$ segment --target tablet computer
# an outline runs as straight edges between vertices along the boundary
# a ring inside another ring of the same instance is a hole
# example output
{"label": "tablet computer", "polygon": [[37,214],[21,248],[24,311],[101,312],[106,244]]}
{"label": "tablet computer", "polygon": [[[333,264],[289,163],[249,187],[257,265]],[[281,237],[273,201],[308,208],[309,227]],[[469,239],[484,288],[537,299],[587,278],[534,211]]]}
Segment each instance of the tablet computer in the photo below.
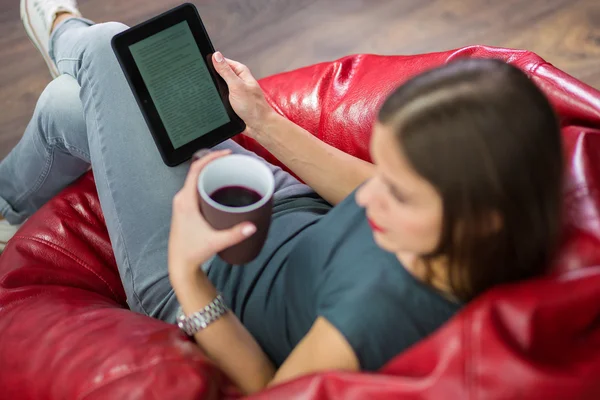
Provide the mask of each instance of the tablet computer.
{"label": "tablet computer", "polygon": [[234,112],[229,102],[227,85],[214,69],[212,58],[214,49],[196,8],[193,4],[186,3],[116,35],[112,40],[112,46],[115,53],[165,164],[174,166],[188,160],[199,148],[209,148],[243,131],[246,125]]}

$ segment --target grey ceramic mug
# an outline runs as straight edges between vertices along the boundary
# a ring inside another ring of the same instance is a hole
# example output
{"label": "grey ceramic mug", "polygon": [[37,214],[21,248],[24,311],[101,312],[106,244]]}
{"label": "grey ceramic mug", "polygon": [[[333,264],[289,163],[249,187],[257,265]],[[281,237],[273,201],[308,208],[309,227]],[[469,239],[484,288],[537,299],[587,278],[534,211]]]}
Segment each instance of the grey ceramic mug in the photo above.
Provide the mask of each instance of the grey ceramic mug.
{"label": "grey ceramic mug", "polygon": [[[239,243],[218,253],[219,257],[231,264],[244,264],[254,259],[260,252],[266,239],[270,225],[271,219],[274,188],[274,178],[272,172],[263,161],[251,156],[236,154],[232,154],[213,160],[203,168],[198,179],[199,204],[202,215],[211,226],[218,230],[230,228],[242,222],[252,222],[257,228],[253,235]],[[261,196],[257,202],[246,206],[234,207],[219,203],[210,196],[222,187],[240,186],[252,190]]]}

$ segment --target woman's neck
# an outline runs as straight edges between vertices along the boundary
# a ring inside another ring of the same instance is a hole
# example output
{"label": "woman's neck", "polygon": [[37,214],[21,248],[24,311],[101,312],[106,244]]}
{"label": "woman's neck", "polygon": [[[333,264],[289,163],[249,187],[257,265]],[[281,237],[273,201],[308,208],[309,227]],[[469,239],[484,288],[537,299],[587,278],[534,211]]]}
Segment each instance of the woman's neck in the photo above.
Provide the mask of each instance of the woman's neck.
{"label": "woman's neck", "polygon": [[451,287],[449,273],[448,262],[445,257],[439,257],[432,260],[427,263],[420,257],[414,254],[399,252],[395,254],[406,270],[416,279],[432,287],[441,293],[450,300],[457,301]]}

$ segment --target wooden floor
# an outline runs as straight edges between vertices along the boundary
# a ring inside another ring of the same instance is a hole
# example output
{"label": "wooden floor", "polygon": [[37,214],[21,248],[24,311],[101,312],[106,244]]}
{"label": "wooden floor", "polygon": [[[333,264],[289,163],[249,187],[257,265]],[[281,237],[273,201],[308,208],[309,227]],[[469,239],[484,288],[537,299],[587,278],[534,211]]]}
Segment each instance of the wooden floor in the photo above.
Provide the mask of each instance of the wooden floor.
{"label": "wooden floor", "polygon": [[[258,78],[305,65],[337,58],[352,53],[409,54],[444,50],[471,44],[481,44],[528,49],[534,51],[555,65],[594,87],[600,88],[600,0],[206,0],[195,1],[215,45],[227,56],[247,64]],[[0,159],[4,158],[19,140],[31,115],[38,97],[50,78],[41,57],[30,43],[19,21],[19,0],[0,0]],[[80,7],[84,15],[98,22],[117,20],[132,25],[179,4],[182,0],[80,0]]]}

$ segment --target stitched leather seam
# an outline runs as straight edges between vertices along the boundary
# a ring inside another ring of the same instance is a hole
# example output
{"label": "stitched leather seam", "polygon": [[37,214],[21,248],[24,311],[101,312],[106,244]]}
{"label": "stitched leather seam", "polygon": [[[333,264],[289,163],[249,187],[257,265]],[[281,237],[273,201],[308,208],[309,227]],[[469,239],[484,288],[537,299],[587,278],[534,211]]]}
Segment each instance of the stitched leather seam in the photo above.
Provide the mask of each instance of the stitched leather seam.
{"label": "stitched leather seam", "polygon": [[121,303],[119,297],[113,290],[106,280],[98,274],[84,261],[65,249],[54,244],[44,239],[28,236],[17,235],[12,238],[16,238],[24,240],[29,240],[43,244],[56,250],[75,261],[103,282],[112,294],[117,303]]}
{"label": "stitched leather seam", "polygon": [[[0,309],[0,316],[11,310],[16,307],[25,302],[39,297],[53,292],[49,290],[43,290],[36,294],[23,297],[21,297],[17,300],[12,301],[7,305],[3,304],[3,308]],[[77,288],[70,288],[68,289],[73,289],[85,291],[85,289]],[[98,296],[102,296],[101,294],[93,293]]]}
{"label": "stitched leather seam", "polygon": [[535,63],[532,67],[529,68],[529,72],[531,75],[535,75],[537,70],[542,66],[547,65],[552,65],[545,61],[541,62],[539,62]]}
{"label": "stitched leather seam", "polygon": [[37,293],[37,294],[19,298],[20,299],[11,302],[7,305],[3,305],[2,309],[0,309],[0,315],[4,314],[8,311],[29,300],[34,299],[48,293],[47,291],[43,291],[39,293]]}
{"label": "stitched leather seam", "polygon": [[[127,373],[123,374],[119,376],[112,377],[102,382],[102,384],[94,388],[90,389],[79,397],[80,400],[83,400],[97,391],[103,389],[107,386],[112,384],[119,380],[129,377],[134,374],[142,372],[162,363],[170,363],[175,362],[179,363],[182,361],[180,357],[166,357],[164,358],[160,358],[149,361],[143,365],[139,365],[128,369]],[[206,358],[202,356],[194,356],[184,360],[197,361],[205,360]]]}

